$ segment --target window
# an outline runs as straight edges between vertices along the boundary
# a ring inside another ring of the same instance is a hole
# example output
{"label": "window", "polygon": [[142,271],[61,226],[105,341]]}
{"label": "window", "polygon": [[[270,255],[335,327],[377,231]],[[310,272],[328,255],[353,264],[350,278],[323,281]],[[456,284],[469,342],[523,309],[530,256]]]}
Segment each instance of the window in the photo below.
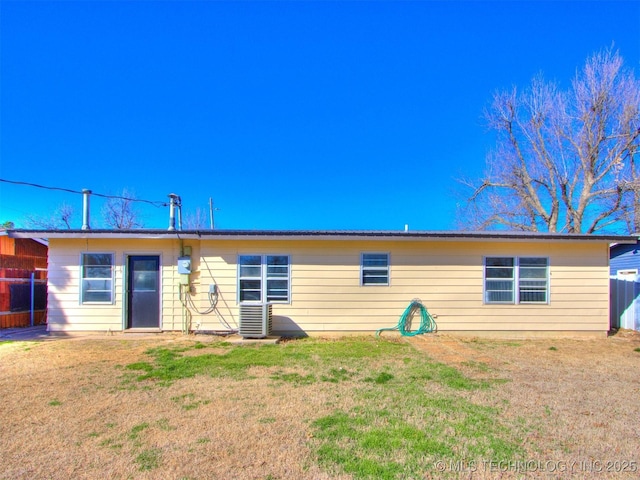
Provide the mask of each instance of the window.
{"label": "window", "polygon": [[290,294],[289,257],[285,255],[240,255],[238,259],[239,302],[278,303],[288,303]]}
{"label": "window", "polygon": [[485,262],[485,303],[548,303],[548,259],[536,257],[486,257]]}
{"label": "window", "polygon": [[547,303],[548,273],[548,259],[544,258],[538,258],[524,257],[519,259],[519,280],[518,284],[519,292],[519,303]]}
{"label": "window", "polygon": [[485,303],[513,303],[514,299],[514,282],[515,278],[514,271],[514,258],[489,257],[485,259]]}
{"label": "window", "polygon": [[385,253],[363,253],[361,256],[361,285],[365,286],[370,285],[389,285],[389,254]]}
{"label": "window", "polygon": [[109,253],[83,253],[81,261],[82,262],[81,269],[81,303],[113,303],[113,255]]}
{"label": "window", "polygon": [[638,270],[636,269],[627,269],[623,270],[618,270],[616,273],[616,277],[619,279],[635,280],[635,278],[638,274]]}

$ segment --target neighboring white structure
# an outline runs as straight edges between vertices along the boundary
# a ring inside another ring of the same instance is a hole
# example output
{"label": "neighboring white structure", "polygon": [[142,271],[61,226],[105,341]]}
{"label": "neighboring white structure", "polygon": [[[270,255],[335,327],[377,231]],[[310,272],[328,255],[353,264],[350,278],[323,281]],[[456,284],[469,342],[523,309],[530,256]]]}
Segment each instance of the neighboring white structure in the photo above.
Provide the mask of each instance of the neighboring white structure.
{"label": "neighboring white structure", "polygon": [[629,329],[640,331],[640,276],[638,275],[640,267],[640,251],[637,241],[630,244],[616,244],[611,247],[610,254],[610,288],[611,294],[610,307],[611,327]]}

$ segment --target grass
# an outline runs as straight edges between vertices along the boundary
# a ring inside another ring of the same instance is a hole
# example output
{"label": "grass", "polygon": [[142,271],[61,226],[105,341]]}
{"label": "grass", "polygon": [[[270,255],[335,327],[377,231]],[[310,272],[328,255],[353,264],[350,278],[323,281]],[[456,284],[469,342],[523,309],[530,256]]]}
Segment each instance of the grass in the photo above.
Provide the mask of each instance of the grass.
{"label": "grass", "polygon": [[132,428],[129,434],[129,439],[133,441],[137,441],[139,438],[140,433],[145,430],[149,427],[149,425],[146,421],[142,423],[137,425]]}
{"label": "grass", "polygon": [[[394,369],[395,374],[383,372],[362,379],[367,385],[354,389],[354,396],[360,400],[357,407],[347,410],[337,409],[332,414],[319,418],[312,423],[318,460],[327,470],[347,473],[358,479],[373,478],[387,479],[404,478],[423,478],[425,473],[432,471],[435,461],[467,462],[482,458],[516,461],[523,458],[524,452],[521,446],[523,429],[501,419],[501,409],[475,404],[456,395],[456,391],[481,390],[489,388],[491,383],[471,380],[465,377],[454,368],[426,360],[415,359],[411,365]],[[446,388],[440,393],[432,393],[434,383]]]}
{"label": "grass", "polygon": [[[165,386],[171,385],[175,380],[194,377],[195,375],[204,374],[214,377],[229,377],[239,380],[248,378],[248,369],[255,367],[286,367],[311,366],[319,360],[330,359],[341,359],[346,362],[379,357],[408,348],[405,344],[394,342],[376,342],[372,345],[362,340],[352,339],[338,342],[320,342],[309,340],[289,342],[282,345],[245,346],[237,347],[227,346],[224,353],[202,353],[198,355],[181,355],[191,350],[203,350],[207,347],[199,342],[190,347],[160,347],[147,350],[147,355],[153,358],[153,362],[137,362],[126,365],[126,369],[143,372],[136,378],[140,381],[151,380]],[[341,366],[331,368],[319,376],[322,381],[336,383],[347,379],[354,374]],[[286,374],[276,374],[278,380],[300,383],[312,383],[316,380],[309,376],[299,376]]]}
{"label": "grass", "polygon": [[303,375],[295,372],[291,373],[277,372],[271,375],[271,379],[284,382],[291,383],[295,385],[309,385],[314,383],[317,381],[315,375],[311,374]]}
{"label": "grass", "polygon": [[172,397],[171,400],[178,404],[182,410],[189,411],[198,408],[199,406],[208,404],[210,402],[207,400],[195,400],[195,394],[189,393],[178,396]]}
{"label": "grass", "polygon": [[146,449],[139,453],[136,458],[135,461],[138,466],[140,471],[145,471],[152,470],[156,468],[160,465],[161,453],[160,449]]}
{"label": "grass", "polygon": [[378,384],[383,384],[388,382],[392,380],[394,377],[393,375],[387,372],[382,372],[373,377],[367,377],[363,380],[366,382],[372,382]]}
{"label": "grass", "polygon": [[[355,406],[348,409],[338,408],[328,415],[308,419],[313,431],[309,444],[322,467],[330,472],[347,473],[357,479],[372,478],[388,479],[417,477],[432,470],[435,461],[445,459],[454,462],[467,462],[482,458],[517,461],[523,458],[522,441],[523,429],[522,425],[512,425],[502,419],[500,409],[476,404],[460,397],[456,392],[483,391],[491,388],[497,381],[471,379],[452,366],[432,361],[403,342],[366,339],[344,339],[340,341],[324,341],[308,339],[288,342],[281,345],[247,346],[216,346],[216,353],[208,352],[206,344],[198,343],[189,347],[156,348],[145,351],[150,360],[125,365],[127,370],[140,372],[135,381],[166,388],[181,380],[201,375],[241,382],[251,380],[258,369],[272,370],[268,377],[276,386],[289,384],[297,388],[311,389],[343,385]],[[170,398],[182,409],[188,411],[206,404],[206,400],[198,400],[192,392]],[[258,422],[264,424],[276,423],[276,417],[261,417]],[[154,464],[152,460],[137,461],[142,465]],[[137,427],[140,431],[148,425],[142,424]]]}
{"label": "grass", "polygon": [[[482,460],[517,463],[526,460],[605,461],[613,450],[621,459],[636,457],[635,427],[640,408],[627,400],[637,393],[637,383],[627,373],[637,367],[638,338],[613,338],[584,342],[543,339],[512,344],[499,340],[465,341],[442,336],[406,343],[401,339],[348,338],[335,340],[310,339],[287,341],[275,346],[234,346],[209,338],[173,336],[144,339],[96,338],[42,343],[28,352],[20,348],[0,347],[3,370],[0,380],[5,414],[0,419],[0,438],[11,438],[4,451],[3,473],[5,478],[67,478],[81,468],[86,477],[139,478],[269,478],[307,480],[322,478],[454,478],[458,471],[449,465],[479,465],[478,478],[491,478],[492,472],[482,469]],[[557,346],[553,361],[541,369],[538,353]],[[55,458],[42,449],[42,444],[61,445]],[[436,355],[443,364],[427,356]]]}
{"label": "grass", "polygon": [[[165,385],[169,385],[179,379],[190,378],[199,374],[206,374],[212,377],[231,377],[237,379],[246,378],[248,368],[258,366],[282,366],[284,359],[280,354],[280,349],[276,346],[269,346],[255,347],[229,348],[227,352],[223,354],[204,353],[199,355],[187,356],[179,355],[188,349],[182,347],[149,349],[146,353],[155,360],[154,365],[147,362],[139,362],[127,365],[126,368],[132,370],[139,370],[144,372],[137,380],[153,380],[158,381]],[[202,347],[192,347],[193,349],[202,350]],[[291,356],[290,360],[295,360],[295,356]],[[304,356],[300,356],[299,360],[304,360]]]}

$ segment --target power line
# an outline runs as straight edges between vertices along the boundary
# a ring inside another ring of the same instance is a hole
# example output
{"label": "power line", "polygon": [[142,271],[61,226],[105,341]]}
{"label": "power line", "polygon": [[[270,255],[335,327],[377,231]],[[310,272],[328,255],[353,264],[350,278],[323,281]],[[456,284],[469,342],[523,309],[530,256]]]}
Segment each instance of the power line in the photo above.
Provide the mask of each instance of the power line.
{"label": "power line", "polygon": [[[91,195],[103,198],[112,199],[117,199],[135,202],[138,202],[150,204],[156,207],[165,207],[169,205],[167,202],[155,201],[119,196],[109,195],[92,192]],[[0,182],[8,183],[18,185],[29,186],[48,190],[61,191],[76,194],[82,194],[85,192],[59,187],[53,187],[36,184],[27,182],[15,181],[4,179],[0,179]]]}

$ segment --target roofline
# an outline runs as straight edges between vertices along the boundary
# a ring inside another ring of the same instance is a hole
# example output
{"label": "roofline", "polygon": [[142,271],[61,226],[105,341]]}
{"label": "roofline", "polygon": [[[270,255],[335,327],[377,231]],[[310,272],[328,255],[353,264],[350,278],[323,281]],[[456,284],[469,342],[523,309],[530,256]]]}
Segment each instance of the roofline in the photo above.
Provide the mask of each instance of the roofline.
{"label": "roofline", "polygon": [[0,230],[0,236],[7,236],[10,238],[19,238],[30,239],[44,246],[48,246],[48,242],[46,239],[39,236],[37,237],[33,236],[15,236],[10,234],[8,230]]}
{"label": "roofline", "polygon": [[14,229],[5,231],[12,238],[52,239],[59,238],[69,239],[73,238],[128,239],[140,238],[149,239],[184,239],[239,240],[253,239],[258,240],[356,240],[365,239],[378,241],[389,240],[415,241],[444,240],[454,241],[459,240],[564,241],[593,241],[630,244],[638,242],[638,236],[606,234],[580,234],[508,231],[413,231],[381,230],[175,230],[151,229],[113,230],[100,229],[96,230],[42,230]]}

